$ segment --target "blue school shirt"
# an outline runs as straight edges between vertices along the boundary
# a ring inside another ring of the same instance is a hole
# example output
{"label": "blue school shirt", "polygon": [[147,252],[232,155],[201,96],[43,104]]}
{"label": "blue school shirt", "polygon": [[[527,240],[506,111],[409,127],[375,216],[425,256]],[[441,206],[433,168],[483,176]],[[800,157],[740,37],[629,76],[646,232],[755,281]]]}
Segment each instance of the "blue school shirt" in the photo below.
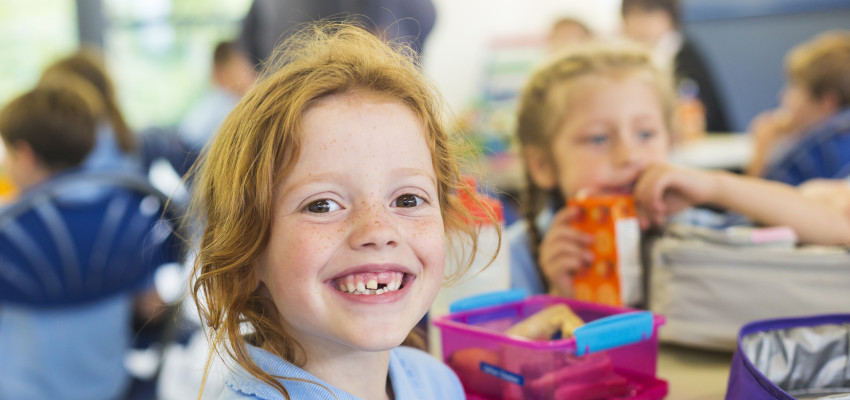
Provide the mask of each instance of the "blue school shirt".
{"label": "blue school shirt", "polygon": [[807,180],[817,178],[838,179],[848,176],[850,172],[850,108],[846,108],[824,121],[802,135],[801,139],[790,147],[777,161],[768,165],[764,173],[764,178],[797,186]]}
{"label": "blue school shirt", "polygon": [[[134,293],[151,285],[150,276],[119,283],[112,281],[112,287],[92,278],[99,275],[91,272],[91,264],[83,262],[94,258],[91,254],[101,222],[108,211],[120,216],[122,211],[107,206],[110,199],[103,189],[78,188],[55,198],[53,204],[62,203],[60,218],[67,221],[68,235],[76,240],[71,244],[79,256],[77,264],[80,268],[62,270],[67,273],[75,271],[85,278],[85,286],[81,287],[63,275],[56,275],[57,281],[45,278],[53,275],[42,270],[18,269],[31,257],[37,255],[49,261],[60,255],[54,247],[64,243],[48,245],[50,234],[35,210],[29,210],[4,227],[17,226],[18,231],[3,231],[0,235],[0,290],[0,399],[123,399],[131,382],[129,373],[124,366],[125,357],[131,344]],[[45,244],[25,251],[8,239],[13,236],[22,242]],[[142,203],[141,194],[126,199],[126,208],[130,210]],[[70,170],[55,175],[42,185],[80,171]],[[175,258],[151,260],[152,267]],[[129,226],[133,221],[122,221],[123,226]],[[108,265],[117,269],[126,265]]]}
{"label": "blue school shirt", "polygon": [[131,329],[132,297],[127,294],[120,294],[94,303],[57,309],[32,307],[13,304],[0,304],[0,399],[121,399],[130,385],[130,375],[124,367],[124,358],[130,345]]}
{"label": "blue school shirt", "polygon": [[201,100],[192,107],[181,122],[179,129],[180,140],[194,151],[200,151],[217,133],[224,120],[239,102],[240,98],[227,90],[217,86],[213,86],[204,95]]}
{"label": "blue school shirt", "polygon": [[82,163],[81,168],[88,171],[122,172],[143,174],[144,172],[140,162],[136,156],[125,153],[120,149],[112,127],[107,123],[103,122],[98,125],[94,144],[90,152]]}
{"label": "blue school shirt", "polygon": [[[401,346],[390,350],[389,375],[396,400],[425,400],[464,399],[465,395],[461,383],[452,370],[427,353],[408,347]],[[322,399],[355,400],[359,398],[329,384],[273,354],[254,346],[246,345],[251,358],[261,369],[270,374],[305,380],[309,382],[280,379],[292,399]],[[220,400],[245,399],[276,400],[284,398],[280,392],[237,367],[236,371],[225,381],[225,387]]]}
{"label": "blue school shirt", "polygon": [[[531,295],[544,294],[543,283],[534,259],[532,256],[527,220],[522,219],[507,227],[506,234],[509,245],[511,288],[516,289],[522,289]],[[554,209],[547,207],[539,213],[535,219],[535,223],[540,234],[544,235],[550,228],[554,215]]]}

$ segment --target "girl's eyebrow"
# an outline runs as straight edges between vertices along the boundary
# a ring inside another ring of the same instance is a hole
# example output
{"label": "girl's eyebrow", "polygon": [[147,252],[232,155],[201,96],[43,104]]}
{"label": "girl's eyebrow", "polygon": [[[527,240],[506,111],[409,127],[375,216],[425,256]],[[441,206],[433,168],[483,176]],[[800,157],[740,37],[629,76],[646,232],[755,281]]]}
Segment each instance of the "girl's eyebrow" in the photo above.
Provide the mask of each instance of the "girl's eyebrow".
{"label": "girl's eyebrow", "polygon": [[403,177],[420,176],[426,178],[433,183],[436,183],[436,177],[434,173],[429,173],[428,169],[416,168],[401,168],[393,170],[391,177]]}
{"label": "girl's eyebrow", "polygon": [[[286,185],[281,188],[285,191],[291,192],[313,183],[326,181],[339,182],[347,180],[344,173],[340,172],[331,171],[315,174],[310,174]],[[436,177],[434,173],[429,173],[427,169],[421,168],[400,168],[392,170],[390,176],[396,179],[404,177],[414,177],[419,176],[428,179],[430,183],[436,185]]]}
{"label": "girl's eyebrow", "polygon": [[281,188],[287,191],[293,191],[309,184],[322,181],[339,181],[344,179],[342,173],[330,171],[331,172],[327,172],[316,174],[311,173],[300,179],[291,183],[285,185]]}

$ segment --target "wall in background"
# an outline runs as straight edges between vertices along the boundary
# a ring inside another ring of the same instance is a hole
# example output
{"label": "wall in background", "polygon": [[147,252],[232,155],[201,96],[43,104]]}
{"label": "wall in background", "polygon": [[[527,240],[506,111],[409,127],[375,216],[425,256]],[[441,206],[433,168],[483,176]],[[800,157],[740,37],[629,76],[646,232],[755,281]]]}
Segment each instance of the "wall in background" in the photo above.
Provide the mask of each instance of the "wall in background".
{"label": "wall in background", "polygon": [[611,35],[619,25],[619,15],[620,0],[511,0],[433,0],[437,11],[437,21],[423,48],[423,62],[426,71],[437,84],[453,110],[458,111],[475,98],[482,84],[482,75],[493,40],[515,37],[531,38],[545,35],[557,18],[568,16],[584,20],[590,28],[604,35]]}
{"label": "wall in background", "polygon": [[[724,100],[733,130],[744,131],[752,118],[760,112],[776,106],[778,93],[784,82],[782,62],[786,51],[823,31],[833,29],[850,29],[850,0],[682,0],[686,32],[700,48],[712,68]],[[481,87],[481,79],[490,46],[494,38],[539,36],[545,34],[556,18],[566,15],[578,16],[603,36],[613,36],[620,28],[620,0],[600,0],[591,2],[579,0],[434,0],[438,13],[437,22],[425,45],[423,59],[426,72],[434,79],[453,110],[458,111],[474,99]]]}
{"label": "wall in background", "polygon": [[751,119],[762,111],[775,107],[778,103],[778,94],[784,83],[783,65],[785,54],[793,47],[812,38],[823,31],[835,29],[850,29],[850,2],[830,0],[747,0],[687,0],[684,5],[686,32],[699,47],[712,68],[724,100],[732,129],[736,131],[745,131]]}

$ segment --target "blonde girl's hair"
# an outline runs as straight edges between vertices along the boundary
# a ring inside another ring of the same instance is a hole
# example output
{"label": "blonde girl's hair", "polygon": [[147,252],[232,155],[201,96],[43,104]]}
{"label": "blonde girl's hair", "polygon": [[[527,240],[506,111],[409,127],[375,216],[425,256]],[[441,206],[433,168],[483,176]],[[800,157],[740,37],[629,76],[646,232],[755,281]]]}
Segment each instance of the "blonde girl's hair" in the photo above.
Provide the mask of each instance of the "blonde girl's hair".
{"label": "blonde girl's hair", "polygon": [[[466,222],[469,216],[455,195],[470,188],[463,185],[443,118],[444,109],[435,88],[425,80],[409,48],[394,48],[363,29],[349,24],[324,22],[307,25],[284,42],[265,65],[259,81],[224,121],[219,133],[202,158],[195,182],[194,214],[203,228],[194,268],[197,278],[192,291],[210,333],[213,348],[220,354],[224,353],[251,374],[289,397],[283,385],[272,376],[261,369],[250,358],[239,326],[246,322],[252,328],[251,343],[267,349],[298,366],[305,364],[304,351],[282,327],[276,307],[260,288],[255,264],[262,251],[268,246],[273,213],[275,187],[297,163],[302,139],[300,135],[303,114],[311,105],[328,96],[359,91],[374,93],[399,101],[411,109],[423,124],[438,184],[438,200],[447,234],[457,234],[472,239],[472,253],[477,245],[477,230]],[[469,268],[471,257],[463,268]]]}
{"label": "blonde girl's hair", "polygon": [[839,108],[850,107],[850,51],[850,31],[842,30],[822,33],[813,39],[796,47],[787,55],[785,63],[787,79],[806,88],[814,98],[821,99],[826,95],[831,94],[835,95]]}
{"label": "blonde girl's hair", "polygon": [[[654,66],[650,56],[642,47],[627,43],[605,43],[595,42],[560,54],[545,64],[534,73],[523,90],[519,106],[517,134],[521,148],[534,147],[544,150],[552,163],[551,145],[555,136],[577,102],[592,89],[594,85],[585,85],[589,78],[632,79],[643,79],[655,87],[661,100],[662,113],[668,133],[673,131],[673,119],[674,99],[671,74]],[[528,171],[526,171],[527,182],[523,202],[523,212],[527,223],[532,254],[535,261],[538,257],[537,250],[543,237],[535,225],[536,216],[550,203],[560,208],[565,201],[559,188],[545,190],[535,185]],[[544,288],[548,289],[548,283],[544,280]]]}
{"label": "blonde girl's hair", "polygon": [[100,101],[103,105],[103,114],[109,122],[113,130],[119,149],[126,153],[132,152],[136,147],[136,140],[125,119],[119,107],[113,84],[104,66],[102,53],[95,49],[86,47],[70,55],[51,64],[42,74],[42,81],[46,80],[59,79],[64,76],[75,75],[89,82],[96,90],[100,97]]}

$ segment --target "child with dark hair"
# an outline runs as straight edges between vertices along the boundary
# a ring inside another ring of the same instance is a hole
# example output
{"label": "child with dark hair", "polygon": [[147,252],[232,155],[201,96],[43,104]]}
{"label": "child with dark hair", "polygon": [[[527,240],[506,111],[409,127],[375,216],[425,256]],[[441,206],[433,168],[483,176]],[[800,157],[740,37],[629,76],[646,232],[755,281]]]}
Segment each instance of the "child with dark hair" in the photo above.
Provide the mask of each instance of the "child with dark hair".
{"label": "child with dark hair", "polygon": [[622,10],[624,34],[631,39],[646,45],[651,49],[653,59],[658,65],[674,71],[676,88],[680,95],[696,96],[705,108],[705,129],[709,132],[729,132],[729,127],[720,94],[708,65],[697,48],[684,34],[681,27],[680,4],[678,0],[622,0]]}
{"label": "child with dark hair", "polygon": [[72,78],[61,86],[49,85],[37,88],[11,101],[0,114],[0,136],[6,149],[5,167],[12,180],[19,189],[26,190],[65,170],[79,166],[88,155],[94,144],[97,120],[95,115],[99,112],[100,104],[89,85]]}
{"label": "child with dark hair", "polygon": [[180,138],[190,151],[198,154],[216,132],[223,120],[256,80],[256,74],[254,67],[249,58],[233,41],[224,41],[217,44],[213,52],[210,86],[204,93],[200,99],[189,111],[185,116],[179,127]]}

